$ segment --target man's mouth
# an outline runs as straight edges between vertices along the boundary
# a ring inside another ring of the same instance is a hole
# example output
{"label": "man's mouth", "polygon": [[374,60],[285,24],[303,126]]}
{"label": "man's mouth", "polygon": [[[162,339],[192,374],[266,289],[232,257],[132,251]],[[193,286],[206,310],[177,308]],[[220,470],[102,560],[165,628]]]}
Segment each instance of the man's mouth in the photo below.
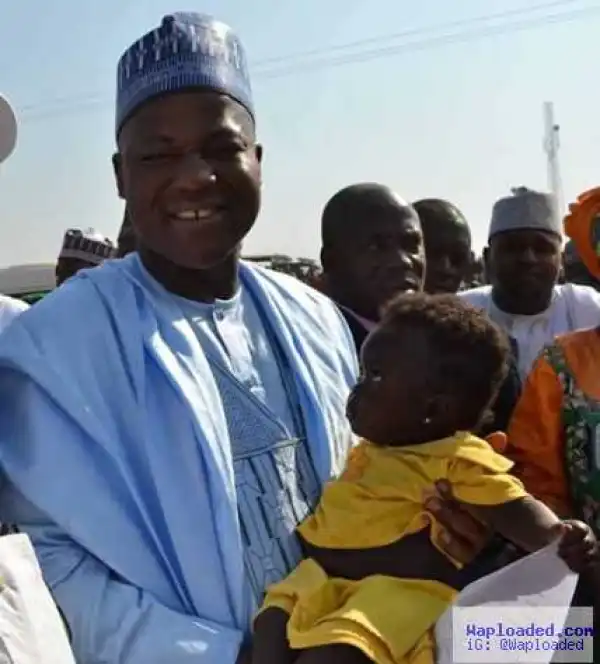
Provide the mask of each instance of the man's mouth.
{"label": "man's mouth", "polygon": [[379,289],[386,294],[391,294],[415,291],[420,290],[420,284],[418,279],[412,276],[405,276],[403,277],[383,279],[378,285]]}
{"label": "man's mouth", "polygon": [[205,208],[188,208],[169,213],[170,218],[178,223],[192,226],[196,226],[215,221],[220,221],[224,213],[224,209],[220,207],[213,207]]}
{"label": "man's mouth", "polygon": [[460,281],[449,277],[432,275],[430,281],[431,285],[441,292],[452,293],[456,292],[457,288],[460,284]]}
{"label": "man's mouth", "polygon": [[518,279],[513,279],[513,285],[517,288],[539,288],[543,286],[550,281],[546,275],[535,274],[529,273],[525,273],[519,275]]}

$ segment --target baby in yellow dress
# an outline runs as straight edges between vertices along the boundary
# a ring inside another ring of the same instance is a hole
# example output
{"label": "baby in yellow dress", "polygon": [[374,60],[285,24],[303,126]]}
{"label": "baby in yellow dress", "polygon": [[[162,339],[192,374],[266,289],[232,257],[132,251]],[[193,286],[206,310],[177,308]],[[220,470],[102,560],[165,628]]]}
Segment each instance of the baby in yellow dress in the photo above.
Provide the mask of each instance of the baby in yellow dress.
{"label": "baby in yellow dress", "polygon": [[373,662],[380,664],[433,664],[436,655],[432,628],[458,592],[452,587],[431,579],[406,579],[394,572],[394,559],[383,552],[400,539],[430,526],[432,545],[446,556],[439,544],[437,523],[423,506],[423,494],[440,479],[450,482],[456,499],[494,530],[529,552],[542,547],[557,537],[561,522],[549,509],[528,494],[519,480],[509,474],[513,464],[469,431],[477,430],[507,371],[508,346],[499,330],[482,314],[453,296],[404,295],[390,305],[379,328],[366,340],[361,356],[362,374],[348,401],[348,414],[353,430],[363,440],[351,453],[342,476],[325,487],[317,510],[297,528],[306,557],[285,580],[269,588],[255,625],[254,664],[295,662],[299,664]]}

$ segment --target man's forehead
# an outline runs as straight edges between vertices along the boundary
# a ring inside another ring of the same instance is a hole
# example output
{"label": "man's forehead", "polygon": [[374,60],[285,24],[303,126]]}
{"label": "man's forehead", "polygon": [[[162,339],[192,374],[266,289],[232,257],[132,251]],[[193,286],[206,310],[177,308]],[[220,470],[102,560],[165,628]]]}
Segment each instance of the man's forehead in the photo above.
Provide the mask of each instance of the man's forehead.
{"label": "man's forehead", "polygon": [[350,218],[348,226],[353,231],[368,235],[395,233],[420,232],[421,228],[419,218],[410,206],[399,206],[387,205],[375,210],[370,215],[369,213],[358,215],[354,218]]}
{"label": "man's forehead", "polygon": [[250,130],[252,123],[250,115],[236,102],[224,95],[210,91],[190,91],[170,94],[150,100],[135,113],[124,125],[121,132],[119,143],[132,141],[149,140],[168,143],[191,132],[195,134],[209,134],[224,130],[239,131]]}
{"label": "man's forehead", "polygon": [[450,221],[441,223],[429,222],[422,220],[421,224],[428,244],[446,244],[451,243],[471,246],[471,234],[469,226],[465,222],[459,221]]}
{"label": "man's forehead", "polygon": [[523,245],[534,243],[541,243],[552,244],[560,247],[562,240],[558,235],[550,231],[538,229],[516,229],[499,233],[492,237],[490,241],[490,246],[495,246],[501,248],[504,246],[519,244]]}
{"label": "man's forehead", "polygon": [[470,229],[467,221],[463,218],[457,216],[453,217],[448,216],[444,217],[431,218],[424,215],[420,216],[421,224],[426,228],[442,232],[451,232],[457,234],[470,234]]}

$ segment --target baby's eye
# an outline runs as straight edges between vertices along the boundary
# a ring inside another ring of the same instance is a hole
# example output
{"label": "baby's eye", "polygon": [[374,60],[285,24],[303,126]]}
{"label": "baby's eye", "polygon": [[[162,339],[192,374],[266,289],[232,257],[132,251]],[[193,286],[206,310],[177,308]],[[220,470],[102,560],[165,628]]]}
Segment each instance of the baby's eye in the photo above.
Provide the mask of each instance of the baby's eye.
{"label": "baby's eye", "polygon": [[377,374],[372,374],[370,378],[371,378],[371,381],[377,383],[377,382],[381,382],[382,378],[382,376],[381,375],[376,373]]}

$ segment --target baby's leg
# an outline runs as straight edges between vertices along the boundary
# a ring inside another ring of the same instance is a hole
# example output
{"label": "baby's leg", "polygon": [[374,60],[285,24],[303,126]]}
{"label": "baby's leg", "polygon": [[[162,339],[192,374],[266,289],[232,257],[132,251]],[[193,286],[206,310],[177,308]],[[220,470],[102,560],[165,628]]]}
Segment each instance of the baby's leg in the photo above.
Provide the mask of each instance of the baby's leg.
{"label": "baby's leg", "polygon": [[252,664],[294,664],[297,655],[289,648],[287,636],[287,623],[290,616],[280,608],[268,608],[257,617],[254,624],[254,631],[252,649]]}
{"label": "baby's leg", "polygon": [[294,664],[373,664],[371,660],[361,651],[356,648],[350,646],[336,645],[325,646],[301,651]]}

